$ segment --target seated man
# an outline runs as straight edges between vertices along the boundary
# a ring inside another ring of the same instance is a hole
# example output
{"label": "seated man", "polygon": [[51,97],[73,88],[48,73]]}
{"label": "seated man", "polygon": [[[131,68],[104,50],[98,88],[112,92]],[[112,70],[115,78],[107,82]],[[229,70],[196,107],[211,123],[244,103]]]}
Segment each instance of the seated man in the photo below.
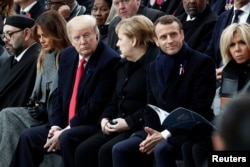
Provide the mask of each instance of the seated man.
{"label": "seated man", "polygon": [[29,100],[35,82],[36,74],[36,66],[37,58],[40,52],[40,45],[36,43],[33,37],[31,28],[34,24],[34,20],[20,15],[13,16],[7,17],[6,21],[3,28],[3,33],[1,37],[5,43],[7,51],[9,52],[11,56],[7,58],[0,68],[0,110],[7,107],[15,107],[26,106]]}
{"label": "seated man", "polygon": [[[215,94],[216,82],[214,65],[212,59],[205,55],[190,48],[184,41],[184,34],[181,23],[177,18],[171,15],[161,16],[154,24],[155,42],[161,49],[155,61],[149,65],[147,85],[147,103],[159,107],[166,111],[170,112],[179,107],[186,108],[198,113],[207,119],[212,120],[214,115],[211,106]],[[128,139],[118,143],[113,148],[113,167],[146,166],[152,167],[153,162],[152,157],[154,158],[154,167],[161,167],[176,166],[176,161],[182,156],[181,147],[182,143],[193,139],[193,135],[189,133],[184,133],[181,131],[172,132],[164,129],[160,122],[157,113],[148,107],[144,112],[145,127],[143,131],[136,132],[133,136]],[[199,136],[202,134],[195,134]]]}
{"label": "seated man", "polygon": [[58,75],[58,86],[53,95],[52,109],[48,124],[27,129],[22,132],[14,157],[10,166],[17,167],[31,167],[38,166],[43,159],[44,155],[51,152],[55,152],[61,155],[65,166],[75,166],[73,158],[75,150],[78,144],[100,129],[98,122],[106,104],[110,101],[116,81],[116,71],[113,69],[120,59],[119,55],[113,50],[99,40],[99,31],[94,17],[89,15],[82,15],[72,18],[67,24],[67,30],[68,36],[73,46],[63,50],[60,55]]}
{"label": "seated man", "polygon": [[208,0],[201,0],[197,1],[183,0],[183,6],[185,10],[185,11],[182,15],[178,16],[183,26],[183,29],[185,33],[185,40],[191,48],[201,52],[204,53],[207,46],[212,36],[213,30],[217,20],[217,14],[211,10],[210,5]]}

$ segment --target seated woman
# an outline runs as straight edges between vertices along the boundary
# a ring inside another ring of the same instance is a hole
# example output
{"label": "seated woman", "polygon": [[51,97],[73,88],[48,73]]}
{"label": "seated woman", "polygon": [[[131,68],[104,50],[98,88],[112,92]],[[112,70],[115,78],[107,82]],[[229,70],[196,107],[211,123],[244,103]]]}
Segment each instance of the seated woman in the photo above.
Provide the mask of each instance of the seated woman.
{"label": "seated woman", "polygon": [[223,31],[220,42],[221,53],[223,61],[225,66],[222,72],[222,77],[220,95],[221,107],[233,96],[243,89],[250,80],[250,25],[245,23],[239,24],[233,24],[228,27]]}
{"label": "seated woman", "polygon": [[91,15],[93,15],[96,19],[96,20],[100,33],[101,40],[105,41],[106,38],[108,33],[108,24],[106,24],[106,22],[109,16],[112,4],[112,0],[94,0],[93,3],[93,5],[91,11]]}
{"label": "seated woman", "polygon": [[40,43],[42,47],[37,63],[37,75],[35,84],[29,105],[26,107],[17,107],[7,108],[3,109],[0,113],[0,149],[5,153],[1,155],[0,166],[8,166],[11,160],[18,142],[20,133],[25,129],[34,126],[47,122],[47,114],[49,114],[52,102],[52,95],[53,91],[57,88],[57,80],[58,58],[60,51],[70,45],[70,41],[67,37],[66,28],[66,22],[63,17],[56,12],[51,10],[44,13],[39,16],[35,22],[33,35],[36,40]]}
{"label": "seated woman", "polygon": [[98,133],[81,143],[76,150],[76,166],[80,167],[84,166],[89,167],[101,166],[110,167],[112,166],[112,146],[118,142],[127,138],[135,131],[142,129],[143,124],[142,111],[146,104],[146,67],[156,57],[158,50],[153,43],[153,23],[147,18],[143,16],[135,16],[131,18],[122,20],[116,28],[116,32],[119,38],[117,45],[120,49],[123,58],[117,66],[117,76],[118,78],[114,94],[110,103],[106,107],[101,118],[101,129]]}

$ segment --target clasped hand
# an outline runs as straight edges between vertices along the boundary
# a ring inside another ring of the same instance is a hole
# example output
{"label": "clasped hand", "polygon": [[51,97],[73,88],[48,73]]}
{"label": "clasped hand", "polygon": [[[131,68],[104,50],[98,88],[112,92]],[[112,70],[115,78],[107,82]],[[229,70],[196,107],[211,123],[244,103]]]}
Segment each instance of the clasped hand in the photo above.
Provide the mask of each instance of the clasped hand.
{"label": "clasped hand", "polygon": [[102,132],[107,135],[111,135],[109,134],[116,132],[121,132],[125,131],[129,129],[129,127],[126,121],[124,120],[126,119],[120,118],[112,119],[117,122],[115,125],[112,125],[107,118],[103,118],[101,122],[101,124]]}
{"label": "clasped hand", "polygon": [[47,149],[47,152],[54,152],[60,149],[60,146],[59,137],[63,131],[61,128],[57,127],[51,127],[51,129],[49,131],[47,140],[44,146],[45,149]]}

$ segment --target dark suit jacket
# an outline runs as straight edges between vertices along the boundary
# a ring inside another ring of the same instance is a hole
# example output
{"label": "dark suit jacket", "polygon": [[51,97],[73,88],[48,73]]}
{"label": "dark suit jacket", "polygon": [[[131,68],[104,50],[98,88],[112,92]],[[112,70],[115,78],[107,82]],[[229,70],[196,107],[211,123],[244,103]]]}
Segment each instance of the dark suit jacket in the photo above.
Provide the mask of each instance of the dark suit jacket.
{"label": "dark suit jacket", "polygon": [[[118,40],[118,39],[117,35],[115,31],[115,28],[117,25],[121,20],[122,19],[118,16],[111,21],[111,22],[109,26],[108,31],[107,44],[112,48],[118,51],[118,47],[117,49],[116,44]],[[142,6],[138,9],[137,15],[143,15],[150,19],[152,22],[156,21],[156,19],[165,14],[161,11],[154,9],[149,8]]]}
{"label": "dark suit jacket", "polygon": [[[217,67],[220,67],[221,65],[221,56],[219,46],[221,35],[223,31],[227,26],[231,24],[234,11],[233,7],[232,9],[224,12],[220,15],[214,28],[213,34],[208,46],[205,52],[205,54],[206,54],[214,59],[215,62]],[[247,23],[250,23],[250,16],[249,14],[247,21]]]}
{"label": "dark suit jacket", "polygon": [[[205,55],[193,50],[186,45],[184,45],[180,52],[176,56],[175,64],[170,75],[167,83],[162,87],[158,73],[159,73],[156,68],[159,62],[157,62],[158,57],[149,67],[148,74],[148,103],[159,107],[168,112],[170,112],[179,107],[186,108],[196,112],[209,120],[212,120],[214,115],[211,107],[215,93],[216,88],[216,84],[215,69],[212,59]],[[144,116],[145,120],[145,125],[157,130],[161,131],[163,130],[160,124],[159,118],[154,111],[148,108],[145,112]],[[180,75],[180,64],[185,69]],[[160,56],[166,56],[165,54]],[[168,66],[167,62],[165,65]]]}
{"label": "dark suit jacket", "polygon": [[180,5],[182,5],[182,0],[162,0],[162,3],[161,4],[157,4],[155,0],[155,2],[151,7],[150,0],[144,0],[143,3],[146,6],[150,8],[154,8],[155,9],[160,10],[167,14],[174,14],[174,13],[179,6]]}
{"label": "dark suit jacket", "polygon": [[13,56],[10,57],[6,59],[6,60],[2,65],[0,69],[0,109],[7,107],[17,107],[26,106],[26,103],[28,103],[30,95],[31,95],[34,85],[36,76],[36,66],[37,58],[40,52],[40,45],[38,44],[34,44],[25,52],[21,60],[15,66],[11,67],[12,59],[13,61]]}
{"label": "dark suit jacket", "polygon": [[[114,69],[115,66],[120,59],[119,55],[102,42],[99,42],[98,46],[95,51],[91,56],[87,63],[82,77],[79,84],[77,99],[76,114],[70,121],[70,126],[73,127],[81,125],[92,124],[97,124],[103,111],[105,106],[110,100],[115,86],[116,78],[116,73]],[[58,76],[58,87],[54,93],[53,107],[52,114],[50,118],[50,125],[56,125],[62,128],[66,127],[68,123],[69,104],[73,88],[76,73],[79,60],[79,55],[73,46],[65,49],[61,52],[60,57]]]}
{"label": "dark suit jacket", "polygon": [[219,15],[223,12],[225,11],[226,1],[227,0],[212,0],[212,2],[210,2],[211,7],[213,11],[217,13]]}
{"label": "dark suit jacket", "polygon": [[185,36],[185,40],[191,48],[201,52],[204,53],[207,47],[212,36],[213,30],[217,20],[217,14],[215,14],[210,8],[208,4],[206,8],[195,20],[191,21],[186,21],[188,15],[185,13],[178,17],[182,23]]}
{"label": "dark suit jacket", "polygon": [[[29,11],[29,15],[30,13],[31,18],[35,19],[41,15],[45,10],[44,6],[39,2],[41,1],[37,1],[37,2]],[[16,10],[15,8],[16,12],[16,13],[20,13],[20,6],[16,5]]]}

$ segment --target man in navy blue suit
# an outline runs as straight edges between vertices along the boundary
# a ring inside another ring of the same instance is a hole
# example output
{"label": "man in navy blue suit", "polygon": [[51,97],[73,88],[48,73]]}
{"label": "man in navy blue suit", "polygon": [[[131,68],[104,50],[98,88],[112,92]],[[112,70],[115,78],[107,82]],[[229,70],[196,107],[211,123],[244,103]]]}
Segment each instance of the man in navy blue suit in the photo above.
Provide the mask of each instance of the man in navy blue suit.
{"label": "man in navy blue suit", "polygon": [[[60,55],[58,77],[58,87],[53,96],[52,111],[50,111],[49,125],[35,127],[25,130],[21,135],[18,146],[12,161],[11,166],[16,167],[31,167],[38,166],[43,159],[44,154],[55,152],[62,155],[64,166],[71,167],[75,167],[74,156],[74,152],[77,145],[84,140],[97,131],[100,127],[98,123],[100,116],[106,105],[110,100],[116,80],[116,76],[114,68],[117,63],[120,59],[119,55],[113,50],[99,40],[99,32],[95,18],[89,15],[80,15],[82,16],[77,16],[68,22],[67,27],[67,32],[73,46],[63,50]],[[84,66],[84,70],[79,82],[76,100],[75,114],[70,120],[71,98],[73,93],[75,79],[78,78],[76,73],[80,59],[84,59],[88,62]]]}
{"label": "man in navy blue suit", "polygon": [[[211,108],[212,103],[215,92],[216,81],[214,64],[211,58],[190,48],[184,41],[184,34],[180,20],[171,15],[165,15],[156,20],[154,24],[155,42],[161,49],[155,61],[151,63],[148,69],[147,94],[147,103],[154,105],[166,111],[170,112],[179,107],[187,108],[201,115],[209,120],[213,119],[213,112]],[[128,139],[120,142],[113,146],[112,154],[114,167],[132,167],[137,166],[152,167],[153,162],[151,158],[154,157],[154,167],[171,167],[176,166],[176,160],[181,157],[181,145],[190,139],[190,134],[179,132],[166,130],[161,124],[157,114],[152,109],[148,108],[144,110],[144,116],[145,126],[144,131],[137,132]]]}

